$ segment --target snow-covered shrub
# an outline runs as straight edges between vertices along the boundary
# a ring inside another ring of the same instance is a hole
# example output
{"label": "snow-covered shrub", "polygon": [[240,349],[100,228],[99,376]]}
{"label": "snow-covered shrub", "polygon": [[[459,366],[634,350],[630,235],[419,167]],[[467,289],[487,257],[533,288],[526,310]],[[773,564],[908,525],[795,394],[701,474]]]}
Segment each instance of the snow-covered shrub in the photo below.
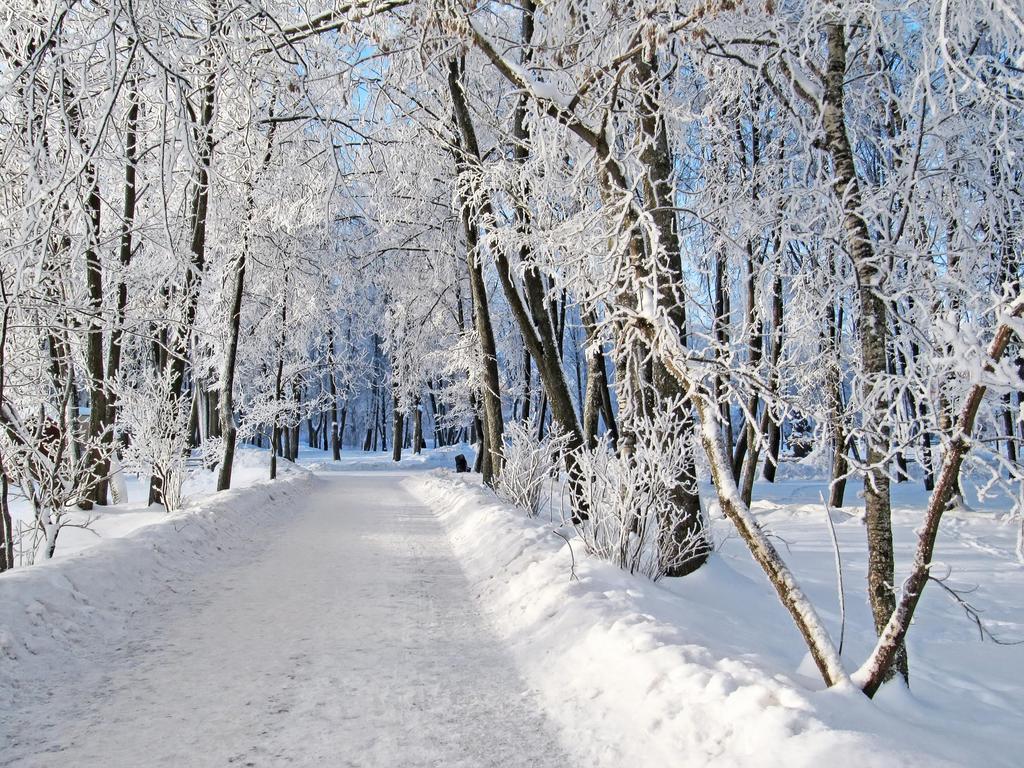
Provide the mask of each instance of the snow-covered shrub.
{"label": "snow-covered shrub", "polygon": [[198,452],[202,470],[212,470],[216,468],[219,463],[223,458],[224,450],[224,438],[209,436],[200,444]]}
{"label": "snow-covered shrub", "polygon": [[11,546],[18,564],[30,564],[38,558],[45,559],[52,557],[60,530],[71,523],[67,513],[88,499],[99,478],[95,470],[94,461],[100,462],[109,457],[109,446],[100,439],[89,436],[84,421],[72,417],[69,405],[70,389],[65,392],[60,410],[44,405],[23,420],[12,403],[4,403],[4,429],[0,430],[0,454],[3,458],[3,470],[14,483],[33,511],[34,521],[23,533],[15,532]]}
{"label": "snow-covered shrub", "polygon": [[162,373],[158,375],[150,374],[141,379],[134,387],[119,387],[121,431],[129,437],[122,453],[122,463],[126,471],[142,474],[152,474],[159,482],[165,508],[169,511],[179,508],[182,500],[181,490],[186,470],[186,461],[189,454],[188,430],[191,402],[187,396],[176,396],[171,388],[169,373]]}
{"label": "snow-covered shrub", "polygon": [[575,525],[587,551],[626,570],[655,580],[706,546],[705,538],[694,536],[692,542],[683,542],[670,562],[658,543],[670,536],[677,514],[674,498],[685,469],[685,449],[683,433],[671,413],[665,412],[650,418],[645,428],[636,432],[630,456],[616,454],[606,436],[601,437],[593,450],[583,449],[578,452],[578,495],[586,506],[587,518]]}
{"label": "snow-covered shrub", "polygon": [[557,477],[562,465],[562,456],[569,442],[568,436],[558,431],[554,424],[543,439],[538,439],[537,430],[532,420],[511,422],[505,429],[504,459],[496,490],[499,496],[522,509],[532,518],[539,515],[548,497],[545,492],[553,475]]}

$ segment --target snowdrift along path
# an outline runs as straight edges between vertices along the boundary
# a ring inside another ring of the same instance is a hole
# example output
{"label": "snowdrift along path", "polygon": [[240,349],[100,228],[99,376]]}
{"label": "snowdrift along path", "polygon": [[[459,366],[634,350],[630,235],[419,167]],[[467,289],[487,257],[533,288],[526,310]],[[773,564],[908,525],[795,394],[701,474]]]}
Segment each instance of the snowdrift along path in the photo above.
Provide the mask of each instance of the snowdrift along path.
{"label": "snowdrift along path", "polygon": [[338,474],[308,483],[311,491],[300,503],[290,499],[285,524],[255,525],[229,554],[203,560],[193,580],[169,582],[128,620],[126,641],[116,648],[80,648],[91,660],[52,668],[26,702],[0,714],[0,732],[6,736],[1,766],[349,766],[543,767],[569,765],[555,734],[483,617],[437,518],[400,486],[403,474]]}

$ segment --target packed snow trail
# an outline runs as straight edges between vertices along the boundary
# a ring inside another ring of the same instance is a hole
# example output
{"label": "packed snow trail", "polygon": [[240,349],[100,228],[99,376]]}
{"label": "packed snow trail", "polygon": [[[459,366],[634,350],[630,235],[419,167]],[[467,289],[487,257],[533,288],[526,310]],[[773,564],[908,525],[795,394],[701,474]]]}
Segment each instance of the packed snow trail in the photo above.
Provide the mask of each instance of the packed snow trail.
{"label": "packed snow trail", "polygon": [[98,661],[95,679],[63,682],[44,694],[49,701],[7,716],[8,746],[0,755],[0,765],[37,766],[365,766],[369,768],[521,766],[570,766],[553,730],[480,613],[441,526],[432,513],[401,487],[402,474],[338,474],[315,484],[302,509],[292,511],[286,523],[254,533],[252,546],[199,574],[190,593],[167,592],[133,617],[130,642]]}

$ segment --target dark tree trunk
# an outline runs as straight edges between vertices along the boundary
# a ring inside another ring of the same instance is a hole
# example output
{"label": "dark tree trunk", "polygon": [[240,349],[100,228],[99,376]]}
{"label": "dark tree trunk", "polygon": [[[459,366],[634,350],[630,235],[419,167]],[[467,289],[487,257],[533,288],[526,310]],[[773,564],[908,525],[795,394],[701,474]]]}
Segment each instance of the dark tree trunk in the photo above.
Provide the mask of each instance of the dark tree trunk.
{"label": "dark tree trunk", "polygon": [[524,383],[523,402],[521,410],[520,417],[523,422],[529,421],[532,402],[532,357],[524,340],[524,348],[523,352],[524,360]]}
{"label": "dark tree trunk", "polygon": [[109,446],[112,441],[107,419],[107,387],[105,370],[102,314],[103,310],[103,271],[99,249],[101,204],[98,175],[92,162],[86,164],[83,176],[88,187],[87,204],[88,233],[85,259],[89,314],[86,350],[90,402],[89,434],[93,444],[90,452],[89,469],[93,477],[93,483],[88,492],[90,500],[98,504],[106,504],[107,498],[109,463],[106,457],[106,448],[99,445]]}
{"label": "dark tree trunk", "polygon": [[[527,383],[522,414],[524,421],[531,415],[531,394],[530,389],[531,361],[536,364],[543,391],[537,429],[542,430],[545,422],[547,404],[551,404],[552,415],[569,439],[565,457],[576,514],[585,514],[575,492],[577,475],[575,453],[583,444],[583,432],[566,382],[562,365],[561,342],[564,320],[559,328],[546,307],[546,290],[541,274],[531,266],[531,254],[525,245],[520,252],[520,260],[525,266],[522,289],[516,284],[515,271],[501,249],[495,249],[494,256],[502,291],[516,321],[524,342],[524,361]],[[453,61],[449,74],[449,83],[456,120],[467,162],[480,163],[480,151],[461,80],[461,63]],[[529,156],[530,136],[527,126],[528,96],[524,93],[519,96],[513,118],[513,155],[516,163],[525,163]],[[534,32],[534,2],[527,0],[523,7],[521,38],[524,44],[524,64],[528,63],[529,52]],[[525,234],[529,232],[531,225],[529,209],[521,199],[515,202],[517,227]],[[485,220],[492,217],[491,205],[486,201],[482,213]],[[491,445],[500,438],[500,429],[497,435],[491,434]],[[567,301],[563,290],[562,310],[563,318]]]}
{"label": "dark tree trunk", "polygon": [[830,438],[833,452],[831,470],[829,505],[833,507],[842,507],[844,503],[846,486],[849,467],[846,455],[848,439],[845,424],[845,409],[842,376],[840,361],[842,337],[843,311],[830,303],[827,310],[828,346],[823,356],[828,362],[828,375],[830,423]]}
{"label": "dark tree trunk", "polygon": [[205,256],[210,185],[210,173],[214,140],[212,126],[216,92],[216,74],[211,62],[206,62],[210,67],[202,91],[202,102],[199,125],[195,127],[198,151],[197,164],[191,184],[192,192],[189,207],[191,261],[186,271],[183,283],[184,306],[183,321],[175,336],[172,354],[169,359],[173,391],[176,396],[180,396],[184,386],[184,375],[190,351],[191,339],[198,303],[200,285],[206,264]]}
{"label": "dark tree trunk", "polygon": [[387,437],[387,407],[385,390],[382,382],[380,389],[379,423],[380,439],[380,446],[381,450],[386,452],[388,448]]}
{"label": "dark tree trunk", "polygon": [[1015,423],[1011,395],[1010,393],[1004,393],[1003,398],[1004,408],[1002,412],[1003,431],[1005,438],[1005,443],[1007,458],[1011,463],[1016,464],[1018,460]]}
{"label": "dark tree trunk", "polygon": [[[727,264],[725,250],[719,249],[715,257],[715,315],[713,321],[713,333],[716,343],[715,356],[721,370],[725,370],[727,366],[725,360],[729,344],[729,328],[731,311],[729,287],[727,283]],[[716,372],[713,392],[721,412],[722,422],[725,427],[725,444],[730,450],[734,450],[734,436],[730,402],[724,378]]]}
{"label": "dark tree trunk", "polygon": [[404,422],[404,415],[399,406],[399,400],[396,394],[392,399],[393,428],[392,433],[392,460],[395,462],[400,462],[402,457]]}
{"label": "dark tree trunk", "polygon": [[[772,360],[771,383],[773,397],[777,399],[779,394],[780,364],[784,338],[783,333],[783,320],[784,306],[782,277],[779,272],[782,267],[782,258],[779,252],[776,268],[777,272],[773,282],[772,309],[772,345],[771,356]],[[770,414],[767,426],[767,434],[768,452],[764,466],[763,476],[766,481],[774,483],[780,455],[782,427],[782,416],[774,407],[766,410],[766,414]]]}
{"label": "dark tree trunk", "polygon": [[[846,74],[847,50],[845,31],[842,23],[830,23],[827,30],[828,48],[822,105],[822,121],[827,149],[832,158],[835,193],[842,206],[846,246],[858,278],[858,296],[860,307],[858,326],[861,342],[861,360],[866,387],[885,387],[887,315],[882,286],[884,277],[874,250],[868,225],[862,214],[862,194],[856,171],[853,150],[847,131],[844,110],[844,82]],[[894,592],[894,559],[891,523],[890,484],[886,462],[888,443],[885,425],[889,403],[887,394],[880,389],[874,399],[874,410],[865,414],[867,438],[867,468],[864,487],[869,569],[869,596],[877,632],[880,636],[897,605]],[[906,649],[901,645],[896,654],[895,670],[906,680],[909,676]]]}
{"label": "dark tree trunk", "polygon": [[2,539],[0,543],[0,572],[14,568],[14,554],[13,527],[8,500],[8,478],[1,456],[0,459],[0,523]]}
{"label": "dark tree trunk", "polygon": [[[657,246],[664,249],[664,253],[654,251],[654,242],[649,245],[655,268],[659,271],[659,301],[666,307],[669,318],[685,345],[687,337],[686,306],[674,188],[675,163],[661,106],[659,64],[656,49],[645,49],[633,58],[636,81],[643,87],[638,128],[645,140],[639,157],[647,171],[643,177],[644,195],[657,236]],[[692,447],[687,447],[683,471],[671,493],[673,508],[661,523],[662,533],[659,548],[666,576],[679,577],[695,571],[705,563],[712,549],[698,495]],[[654,365],[652,379],[661,402],[676,402],[675,410],[683,434],[692,436],[694,423],[689,404],[684,401],[681,385],[659,359]]]}
{"label": "dark tree trunk", "polygon": [[[119,251],[121,271],[118,278],[107,363],[107,375],[109,380],[115,380],[119,374],[122,355],[124,324],[128,295],[125,277],[133,256],[135,216],[137,204],[137,172],[139,97],[134,81],[129,94],[129,105],[126,121],[124,193]],[[116,421],[116,397],[110,392],[107,403],[107,423],[113,425]]]}
{"label": "dark tree trunk", "polygon": [[310,449],[318,449],[320,442],[320,421],[323,417],[323,415],[319,413],[317,425],[314,428],[314,423],[312,415],[307,416],[306,422],[307,424],[307,444]]}
{"label": "dark tree trunk", "polygon": [[340,458],[340,453],[343,447],[349,407],[347,399],[341,410],[341,420],[339,425],[337,442],[339,453],[339,460]]}
{"label": "dark tree trunk", "polygon": [[605,369],[603,355],[600,350],[596,315],[590,310],[581,312],[581,319],[586,333],[587,357],[587,387],[583,405],[583,430],[584,444],[591,449],[595,448],[600,413],[602,409],[603,398],[607,393],[608,386],[605,377]]}
{"label": "dark tree trunk", "polygon": [[444,434],[445,430],[442,429],[439,422],[441,414],[434,391],[434,385],[432,381],[428,383],[428,399],[430,403],[434,438],[434,447],[436,448],[448,444]]}
{"label": "dark tree trunk", "polygon": [[281,323],[275,377],[275,407],[271,445],[270,479],[277,479],[277,456],[282,453],[282,423],[280,410],[284,392],[283,383],[283,371],[286,339],[288,275],[286,271],[284,278],[284,286],[281,299]]}
{"label": "dark tree trunk", "polygon": [[472,433],[470,437],[470,442],[474,444],[479,443],[479,447],[475,458],[473,472],[482,474],[486,452],[484,421],[481,410],[475,403],[472,404],[474,417],[471,429]]}
{"label": "dark tree trunk", "polygon": [[334,461],[340,461],[341,445],[343,425],[339,431],[338,408],[338,397],[334,366],[334,348],[335,342],[333,328],[328,333],[327,361],[329,388],[331,400],[330,410],[331,426],[330,434],[332,457]]}
{"label": "dark tree trunk", "polygon": [[[243,233],[242,247],[234,263],[232,299],[229,318],[229,335],[222,372],[220,386],[220,408],[221,430],[223,437],[223,454],[218,474],[217,491],[230,489],[237,432],[234,418],[233,387],[237,357],[241,313],[243,297],[249,234],[247,226]],[[251,213],[253,188],[250,186],[247,206],[250,211],[249,220],[251,224]]]}
{"label": "dark tree trunk", "polygon": [[[469,200],[464,197],[460,202],[463,229],[467,247],[466,259],[474,311],[473,316],[484,364],[482,397],[487,431],[488,460],[483,463],[484,483],[493,485],[501,468],[503,423],[496,349],[485,282],[483,276],[482,253],[477,220],[471,209]],[[449,89],[455,106],[456,123],[461,132],[464,152],[456,157],[457,165],[462,169],[479,156],[462,85],[463,57],[450,61],[448,76]]]}
{"label": "dark tree trunk", "polygon": [[[176,398],[183,397],[186,367],[191,350],[191,340],[198,305],[199,291],[206,265],[205,256],[210,186],[210,174],[214,146],[213,121],[216,96],[216,69],[209,58],[204,62],[207,72],[201,92],[202,98],[198,124],[193,131],[197,150],[197,161],[191,182],[191,194],[189,202],[190,261],[185,273],[182,290],[184,305],[183,318],[171,344],[169,340],[158,351],[158,355],[165,358],[165,363],[170,373],[171,395]],[[158,480],[150,478],[150,503],[163,500]],[[207,52],[208,57],[213,56],[211,47]]]}
{"label": "dark tree trunk", "polygon": [[599,388],[599,392],[601,400],[601,411],[605,426],[610,438],[612,448],[617,450],[619,436],[617,422],[612,404],[611,391],[612,387],[607,368],[606,355],[599,350],[597,364],[603,380],[604,386]]}
{"label": "dark tree trunk", "polygon": [[425,445],[423,434],[422,418],[423,414],[421,400],[418,396],[414,404],[413,416],[413,450],[414,454],[420,454]]}

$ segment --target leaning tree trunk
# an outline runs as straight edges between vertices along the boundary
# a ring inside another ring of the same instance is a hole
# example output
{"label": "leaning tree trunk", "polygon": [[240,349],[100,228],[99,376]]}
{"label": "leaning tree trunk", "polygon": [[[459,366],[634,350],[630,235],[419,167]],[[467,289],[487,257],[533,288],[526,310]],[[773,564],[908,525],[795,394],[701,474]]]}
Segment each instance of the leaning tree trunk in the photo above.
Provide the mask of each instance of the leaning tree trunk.
{"label": "leaning tree trunk", "polygon": [[[516,271],[500,248],[492,249],[502,291],[515,319],[526,348],[524,358],[529,376],[530,357],[536,363],[544,394],[537,428],[543,429],[545,404],[550,404],[553,418],[568,438],[567,450],[564,454],[573,500],[574,515],[580,519],[586,516],[578,491],[577,451],[584,445],[582,430],[563,371],[558,332],[546,305],[546,291],[541,274],[532,266],[528,247],[522,246],[519,256],[524,269],[522,291],[515,278]],[[460,162],[480,165],[481,155],[462,80],[462,61],[452,61],[449,72],[449,83],[456,125],[461,138],[463,156]],[[517,163],[524,163],[528,157],[530,135],[526,126],[528,97],[523,93],[517,102],[514,117],[513,135],[514,141],[513,154]],[[522,35],[527,51],[533,34],[533,3],[528,0],[524,8]],[[515,205],[517,226],[525,235],[531,227],[529,210],[520,200]],[[494,218],[490,200],[482,204],[481,218],[488,221]],[[523,419],[529,417],[530,407],[527,400],[523,409]],[[494,445],[492,434],[489,445]]]}
{"label": "leaning tree trunk", "polygon": [[229,338],[221,374],[220,389],[220,410],[221,430],[223,437],[223,453],[218,475],[217,490],[222,491],[230,488],[237,431],[234,419],[233,386],[236,365],[246,264],[246,253],[248,245],[248,233],[243,233],[242,249],[235,260],[234,266],[232,300],[229,318]]}
{"label": "leaning tree trunk", "polygon": [[[503,424],[496,348],[490,315],[486,285],[483,275],[482,254],[477,217],[471,209],[470,201],[463,195],[460,203],[462,222],[467,248],[466,256],[473,306],[473,318],[484,365],[482,396],[489,456],[483,461],[483,480],[489,485],[493,485],[501,469]],[[458,118],[459,104],[465,107],[465,98],[462,86],[464,58],[451,59],[448,72],[449,89],[456,105],[458,127],[462,128],[466,124]],[[456,159],[460,172],[465,172],[468,168],[466,155],[480,155],[475,147],[465,147]],[[463,132],[463,144],[467,137]]]}
{"label": "leaning tree trunk", "polygon": [[[924,589],[931,577],[932,559],[942,517],[951,506],[959,492],[959,478],[962,465],[969,451],[976,417],[987,390],[986,384],[976,383],[969,389],[953,428],[953,437],[945,453],[935,486],[924,515],[924,524],[919,528],[917,549],[911,573],[903,584],[900,601],[886,621],[872,655],[862,667],[861,688],[871,697],[891,675],[891,668],[905,659],[905,639]],[[989,346],[980,377],[983,382],[988,379],[1003,356],[1024,311],[1024,297],[1017,295],[1001,319]]]}

